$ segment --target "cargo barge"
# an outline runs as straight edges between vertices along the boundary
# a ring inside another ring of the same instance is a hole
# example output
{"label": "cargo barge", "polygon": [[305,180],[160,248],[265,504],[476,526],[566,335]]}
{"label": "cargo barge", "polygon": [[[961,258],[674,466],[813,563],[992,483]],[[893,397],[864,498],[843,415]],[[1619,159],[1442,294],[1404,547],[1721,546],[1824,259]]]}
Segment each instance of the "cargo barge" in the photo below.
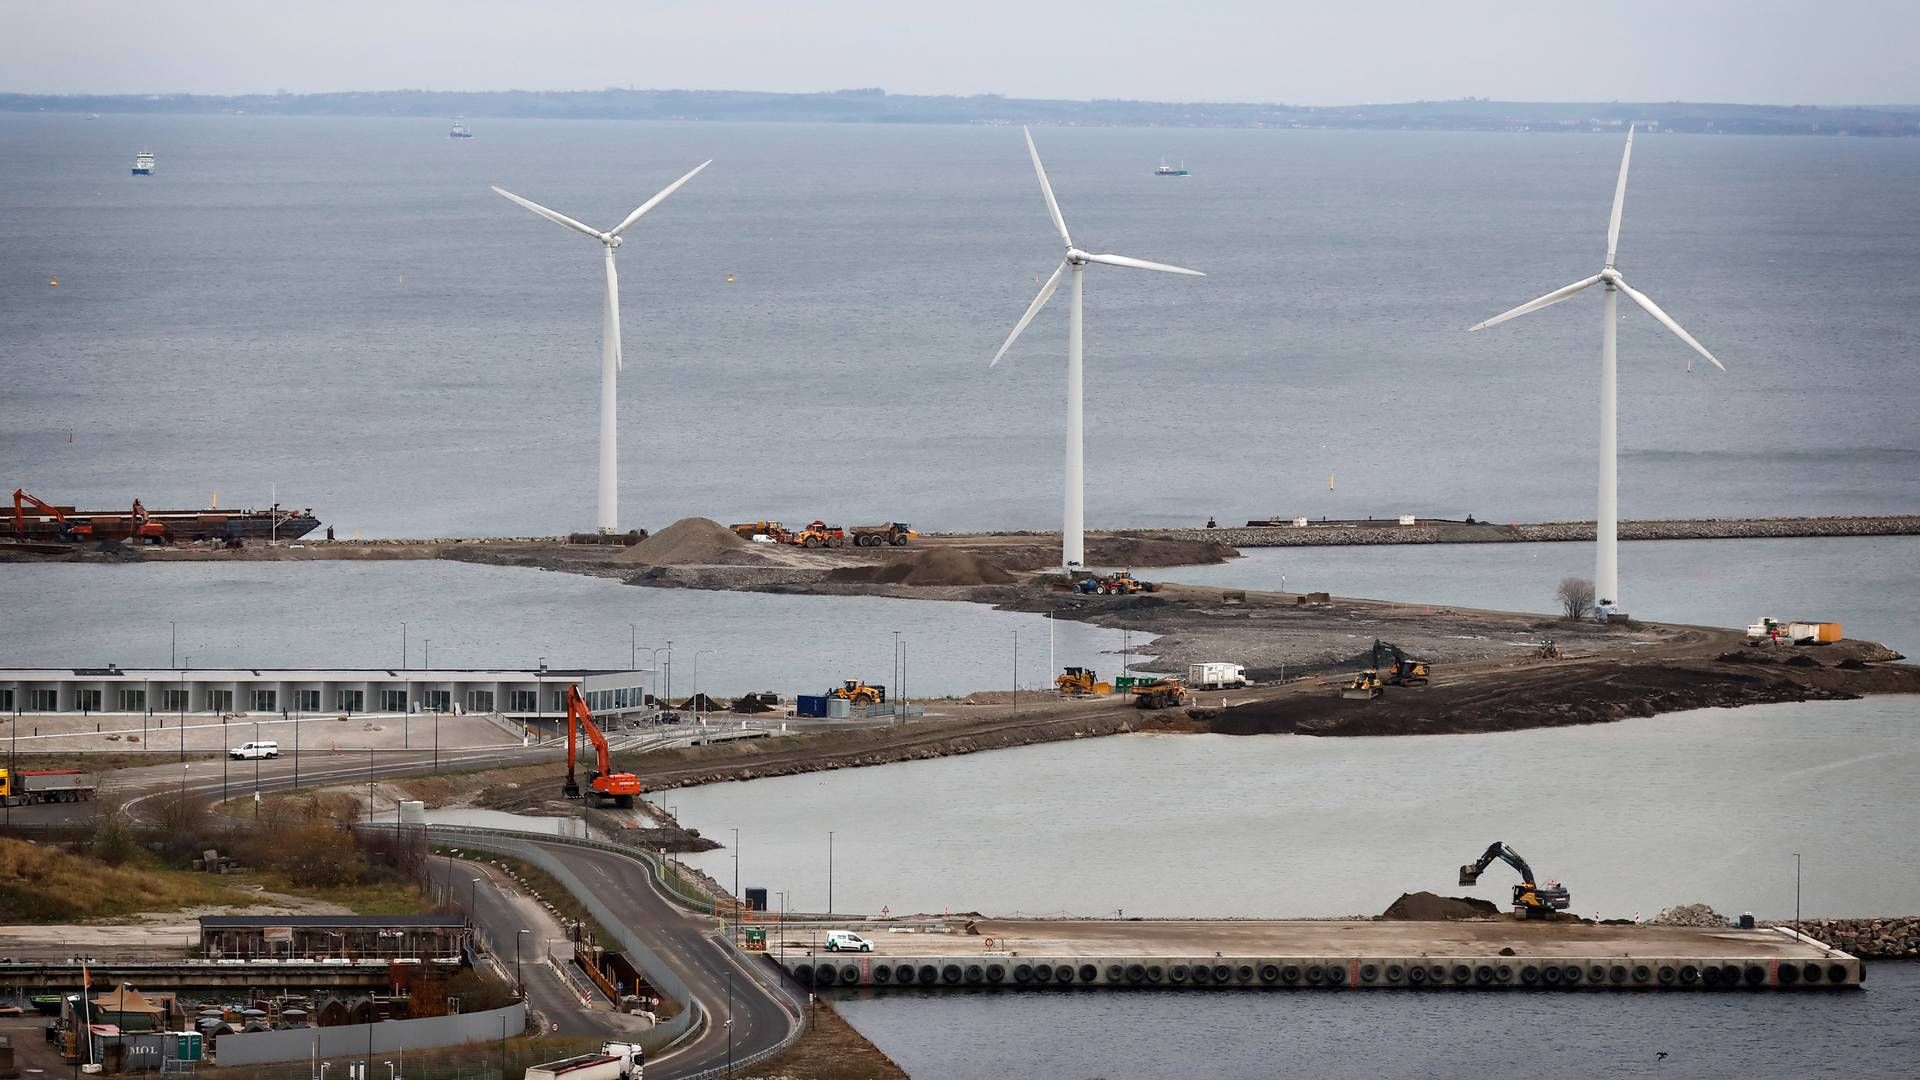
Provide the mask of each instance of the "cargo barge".
{"label": "cargo barge", "polygon": [[322,525],[309,509],[289,509],[276,504],[266,509],[147,510],[137,498],[129,511],[90,511],[50,504],[16,488],[9,531],[11,539],[25,543],[81,543],[91,541],[134,541],[158,544],[206,541],[297,540]]}

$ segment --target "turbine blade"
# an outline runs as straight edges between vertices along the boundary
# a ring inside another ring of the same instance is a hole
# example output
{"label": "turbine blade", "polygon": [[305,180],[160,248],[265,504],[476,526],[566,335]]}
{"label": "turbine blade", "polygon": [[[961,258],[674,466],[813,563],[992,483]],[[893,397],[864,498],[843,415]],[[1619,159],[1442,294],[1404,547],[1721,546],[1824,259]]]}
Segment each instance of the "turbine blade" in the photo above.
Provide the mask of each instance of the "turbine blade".
{"label": "turbine blade", "polygon": [[1089,254],[1084,257],[1090,262],[1113,266],[1149,270],[1193,276],[1207,276],[1203,272],[1171,265],[1144,260],[1113,254]]}
{"label": "turbine blade", "polygon": [[571,218],[507,191],[497,186],[491,186],[494,192],[518,204],[547,219],[596,239],[602,239],[601,233]]}
{"label": "turbine blade", "polygon": [[1057,289],[1065,272],[1069,265],[1064,260],[1044,284],[1036,297],[990,362],[990,368],[996,365],[1023,331],[1027,328]]}
{"label": "turbine blade", "polygon": [[1634,125],[1630,124],[1612,205],[1608,234],[1608,244],[1605,265],[1610,267],[1614,265],[1626,191],[1634,129]]}
{"label": "turbine blade", "polygon": [[606,277],[606,290],[603,333],[603,351],[611,353],[616,372],[622,370],[623,362],[619,316],[618,282],[615,261],[610,255],[605,261]]}
{"label": "turbine blade", "polygon": [[1072,242],[1046,173],[1029,130],[1023,127],[1023,131],[1030,154],[1052,221],[1065,245],[1071,249]]}
{"label": "turbine blade", "polygon": [[1469,332],[1481,330],[1546,307],[1559,303],[1602,281],[1601,275],[1595,275],[1544,295],[1469,328]]}
{"label": "turbine blade", "polygon": [[648,212],[712,163],[710,158],[671,184],[639,207],[611,231],[609,235],[618,236]]}
{"label": "turbine blade", "polygon": [[1724,365],[1682,327],[1648,297],[1627,285],[1623,280],[1617,280],[1618,287],[1632,300],[1692,348],[1722,371],[1726,370]]}

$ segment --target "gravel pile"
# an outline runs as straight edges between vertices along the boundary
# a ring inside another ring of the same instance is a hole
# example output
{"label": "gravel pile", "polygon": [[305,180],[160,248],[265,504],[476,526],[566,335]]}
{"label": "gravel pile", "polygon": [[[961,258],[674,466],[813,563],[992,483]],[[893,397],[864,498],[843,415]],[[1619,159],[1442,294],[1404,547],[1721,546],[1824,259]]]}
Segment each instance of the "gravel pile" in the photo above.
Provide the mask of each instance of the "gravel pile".
{"label": "gravel pile", "polygon": [[1019,579],[1013,574],[978,555],[950,548],[932,548],[914,552],[875,566],[839,568],[828,574],[828,581],[921,586],[962,586],[1012,584]]}
{"label": "gravel pile", "polygon": [[1443,897],[1428,891],[1403,894],[1381,914],[1380,919],[1400,921],[1447,921],[1497,918],[1499,914],[1498,906],[1488,901],[1470,897]]}
{"label": "gravel pile", "polygon": [[1730,920],[1719,914],[1706,904],[1688,904],[1669,908],[1646,921],[1651,925],[1711,928],[1724,928],[1732,925]]}
{"label": "gravel pile", "polygon": [[660,566],[731,564],[760,561],[760,555],[752,550],[753,544],[711,519],[694,517],[683,519],[616,556],[620,562]]}

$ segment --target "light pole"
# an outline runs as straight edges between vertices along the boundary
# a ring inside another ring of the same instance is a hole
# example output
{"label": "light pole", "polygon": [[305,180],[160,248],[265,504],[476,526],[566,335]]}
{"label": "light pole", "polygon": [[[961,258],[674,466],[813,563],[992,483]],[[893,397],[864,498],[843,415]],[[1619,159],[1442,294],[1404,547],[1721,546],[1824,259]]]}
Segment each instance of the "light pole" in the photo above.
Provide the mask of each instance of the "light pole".
{"label": "light pole", "polygon": [[1796,864],[1795,887],[1795,908],[1794,929],[1797,936],[1800,932],[1801,914],[1801,853],[1795,852],[1794,856]]}
{"label": "light pole", "polygon": [[177,648],[177,621],[169,621],[171,635],[170,658],[170,667],[178,667]]}
{"label": "light pole", "polygon": [[521,950],[520,943],[523,938],[531,933],[530,929],[523,928],[518,931],[515,940],[515,968],[516,986],[520,997],[524,1000],[526,995],[521,966]]}
{"label": "light pole", "polygon": [[408,625],[406,621],[401,621],[402,634],[403,638],[403,656],[401,668],[406,670],[408,659],[407,630]]}
{"label": "light pole", "polygon": [[697,719],[700,711],[700,704],[698,675],[699,657],[704,654],[717,654],[717,650],[711,649],[702,649],[695,652],[693,660],[694,665],[693,674],[693,711]]}
{"label": "light pole", "polygon": [[673,658],[672,643],[671,638],[666,641],[667,661],[666,671],[667,675],[667,697],[670,702],[672,696],[671,687],[671,670]]}
{"label": "light pole", "polygon": [[[256,819],[260,816],[260,757],[257,750],[255,756],[254,801],[254,815]],[[254,743],[258,744],[259,722],[256,718],[254,725],[256,738]]]}
{"label": "light pole", "polygon": [[469,918],[473,920],[477,923],[477,887],[481,879],[473,877],[470,881],[470,887]]}
{"label": "light pole", "polygon": [[900,660],[901,634],[900,630],[893,630],[894,661],[893,680],[895,691],[896,709],[895,707],[896,718],[900,717],[899,701],[900,675]]}
{"label": "light pole", "polygon": [[733,972],[730,966],[728,971],[727,992],[727,1017],[726,1024],[728,1040],[727,1065],[727,1076],[731,1076],[733,1072],[733,1055],[734,1049],[733,1026]]}
{"label": "light pole", "polygon": [[734,930],[737,935],[739,928],[740,909],[739,904],[739,828],[732,828],[733,838],[732,852],[733,856],[733,885],[732,894],[734,898]]}
{"label": "light pole", "polygon": [[430,669],[430,652],[431,638],[425,638],[423,642],[423,669]]}
{"label": "light pole", "polygon": [[834,831],[829,830],[828,884],[828,901],[826,914],[831,917],[833,913],[833,849]]}
{"label": "light pole", "polygon": [[1019,680],[1018,641],[1018,632],[1016,628],[1013,632],[1013,676],[1012,709],[1017,712],[1018,702]]}
{"label": "light pole", "polygon": [[637,624],[630,623],[630,660],[629,671],[637,664]]}

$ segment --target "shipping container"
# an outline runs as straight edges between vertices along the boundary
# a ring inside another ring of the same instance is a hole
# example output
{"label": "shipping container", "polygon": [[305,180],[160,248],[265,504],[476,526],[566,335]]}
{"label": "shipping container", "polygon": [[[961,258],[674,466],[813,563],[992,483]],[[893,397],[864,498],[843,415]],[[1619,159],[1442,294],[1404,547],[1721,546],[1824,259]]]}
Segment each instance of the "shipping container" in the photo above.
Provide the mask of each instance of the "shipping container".
{"label": "shipping container", "polygon": [[1842,624],[1835,622],[1793,622],[1788,625],[1788,638],[1796,644],[1829,644],[1841,640],[1843,636]]}
{"label": "shipping container", "polygon": [[825,718],[828,714],[828,697],[817,695],[798,695],[796,699],[796,716],[808,718]]}
{"label": "shipping container", "polygon": [[1190,689],[1213,690],[1244,687],[1248,684],[1244,666],[1238,664],[1212,662],[1189,665],[1186,684]]}

